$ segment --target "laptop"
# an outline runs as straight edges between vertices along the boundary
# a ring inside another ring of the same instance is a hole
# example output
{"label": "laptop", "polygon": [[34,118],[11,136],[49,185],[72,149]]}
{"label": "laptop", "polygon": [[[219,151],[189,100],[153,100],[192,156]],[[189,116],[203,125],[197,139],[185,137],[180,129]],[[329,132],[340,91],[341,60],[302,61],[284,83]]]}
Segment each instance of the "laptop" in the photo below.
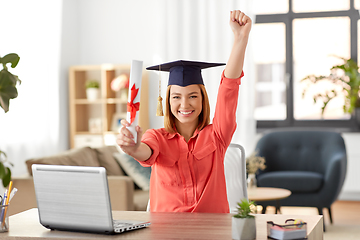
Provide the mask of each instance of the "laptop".
{"label": "laptop", "polygon": [[33,164],[32,167],[33,178],[39,215],[40,223],[45,227],[54,230],[61,230],[87,232],[110,234],[117,233],[143,228],[149,226],[150,222],[119,220],[113,221],[111,205],[106,173],[106,169],[102,167],[70,166],[50,165]]}

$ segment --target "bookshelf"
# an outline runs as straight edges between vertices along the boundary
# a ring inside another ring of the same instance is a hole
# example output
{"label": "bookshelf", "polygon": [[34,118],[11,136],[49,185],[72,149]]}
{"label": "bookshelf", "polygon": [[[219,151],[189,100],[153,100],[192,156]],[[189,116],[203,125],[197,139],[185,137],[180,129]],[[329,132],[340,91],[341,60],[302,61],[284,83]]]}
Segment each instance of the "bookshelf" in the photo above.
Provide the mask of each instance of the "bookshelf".
{"label": "bookshelf", "polygon": [[[71,66],[69,70],[69,82],[70,136],[70,148],[77,148],[86,146],[95,147],[100,147],[106,145],[114,145],[116,136],[119,128],[118,123],[119,119],[126,118],[127,104],[127,98],[122,95],[123,91],[114,92],[111,88],[111,81],[118,76],[122,74],[130,74],[131,65],[121,65],[104,64],[100,65]],[[143,73],[141,92],[141,100],[139,120],[139,125],[145,130],[149,128],[148,111],[148,78],[146,72]],[[87,80],[95,80],[99,82],[99,97],[95,100],[87,100],[85,84]]]}

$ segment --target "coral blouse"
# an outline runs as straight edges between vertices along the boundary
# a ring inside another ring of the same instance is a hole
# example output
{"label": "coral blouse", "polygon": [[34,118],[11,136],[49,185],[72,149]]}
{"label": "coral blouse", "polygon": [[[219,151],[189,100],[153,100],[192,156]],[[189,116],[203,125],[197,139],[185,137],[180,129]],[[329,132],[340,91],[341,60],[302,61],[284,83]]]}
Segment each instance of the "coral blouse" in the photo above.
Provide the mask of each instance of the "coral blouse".
{"label": "coral blouse", "polygon": [[142,165],[147,167],[152,166],[152,170],[150,182],[150,208],[151,212],[198,212],[221,213],[229,213],[229,207],[227,198],[225,177],[224,172],[224,155],[231,141],[234,132],[236,128],[236,113],[238,98],[239,87],[243,74],[237,79],[229,79],[225,77],[223,71],[219,88],[217,101],[213,123],[207,126],[200,131],[196,130],[188,142],[178,133],[168,133],[164,128],[147,130],[143,136],[141,141],[149,146],[153,152],[150,158],[145,161],[139,161]]}

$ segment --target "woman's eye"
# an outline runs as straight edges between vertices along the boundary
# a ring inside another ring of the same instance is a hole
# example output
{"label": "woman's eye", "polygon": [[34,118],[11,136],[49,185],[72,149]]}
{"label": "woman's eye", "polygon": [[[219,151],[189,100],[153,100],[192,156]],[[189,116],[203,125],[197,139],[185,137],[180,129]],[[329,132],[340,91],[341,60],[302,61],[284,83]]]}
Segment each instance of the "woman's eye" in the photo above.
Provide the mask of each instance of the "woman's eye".
{"label": "woman's eye", "polygon": [[180,97],[178,96],[173,96],[173,99],[180,99]]}
{"label": "woman's eye", "polygon": [[197,96],[195,95],[191,96],[189,97],[191,98],[197,98]]}

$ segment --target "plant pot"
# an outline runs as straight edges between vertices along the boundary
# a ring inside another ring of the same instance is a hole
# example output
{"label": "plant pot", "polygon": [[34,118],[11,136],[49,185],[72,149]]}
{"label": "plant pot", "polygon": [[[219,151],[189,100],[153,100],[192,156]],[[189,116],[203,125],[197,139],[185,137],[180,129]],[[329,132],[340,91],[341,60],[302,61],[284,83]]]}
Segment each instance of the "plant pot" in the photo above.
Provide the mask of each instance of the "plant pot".
{"label": "plant pot", "polygon": [[87,99],[91,101],[98,99],[99,93],[99,89],[97,88],[87,88],[86,91]]}
{"label": "plant pot", "polygon": [[256,237],[256,227],[255,218],[236,218],[232,217],[232,239],[239,240],[254,240]]}

